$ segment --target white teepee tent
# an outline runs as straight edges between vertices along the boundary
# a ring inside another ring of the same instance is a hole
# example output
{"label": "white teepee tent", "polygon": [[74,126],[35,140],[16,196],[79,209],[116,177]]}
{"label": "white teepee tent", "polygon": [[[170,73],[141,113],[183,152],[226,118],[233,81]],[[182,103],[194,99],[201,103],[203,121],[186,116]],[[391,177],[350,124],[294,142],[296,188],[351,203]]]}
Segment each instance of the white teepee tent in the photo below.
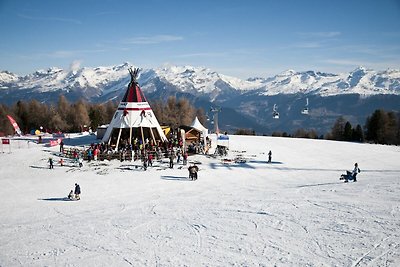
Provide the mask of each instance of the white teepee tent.
{"label": "white teepee tent", "polygon": [[126,92],[117,109],[102,140],[103,142],[107,142],[112,145],[114,145],[117,150],[121,140],[126,140],[130,143],[132,143],[132,139],[137,138],[144,143],[146,139],[155,141],[167,141],[167,140],[152,110],[138,84],[136,80],[138,72],[138,69],[128,69],[131,75],[131,79]]}

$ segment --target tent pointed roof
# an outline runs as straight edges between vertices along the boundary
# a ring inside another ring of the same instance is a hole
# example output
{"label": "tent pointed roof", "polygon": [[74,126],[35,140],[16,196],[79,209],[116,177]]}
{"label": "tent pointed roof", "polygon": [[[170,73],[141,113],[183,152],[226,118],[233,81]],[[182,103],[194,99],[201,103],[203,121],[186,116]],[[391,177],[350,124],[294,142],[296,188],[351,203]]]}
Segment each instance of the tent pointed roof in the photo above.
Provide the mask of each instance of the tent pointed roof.
{"label": "tent pointed roof", "polygon": [[[122,138],[130,140],[137,137],[144,141],[146,138],[155,140],[154,142],[158,140],[167,141],[167,139],[160,126],[151,108],[138,84],[137,79],[138,69],[129,69],[131,76],[131,80],[126,91],[124,96],[119,105],[102,140],[104,142],[111,142],[113,138],[117,140],[116,146],[117,148],[122,134]],[[121,129],[129,129],[124,131]]]}
{"label": "tent pointed roof", "polygon": [[147,102],[147,101],[141,89],[138,84],[137,79],[138,69],[133,70],[129,69],[130,74],[131,76],[131,80],[129,84],[125,94],[121,102]]}
{"label": "tent pointed roof", "polygon": [[200,121],[199,122],[197,115],[194,120],[190,126],[201,132],[206,131],[208,131],[208,129],[202,125]]}

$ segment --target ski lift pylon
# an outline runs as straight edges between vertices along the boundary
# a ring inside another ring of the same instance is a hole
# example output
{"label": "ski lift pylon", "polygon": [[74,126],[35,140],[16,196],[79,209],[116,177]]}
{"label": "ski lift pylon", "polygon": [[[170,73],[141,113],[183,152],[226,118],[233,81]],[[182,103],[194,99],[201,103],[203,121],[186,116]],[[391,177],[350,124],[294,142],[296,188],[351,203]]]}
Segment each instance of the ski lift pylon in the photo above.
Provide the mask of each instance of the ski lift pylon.
{"label": "ski lift pylon", "polygon": [[302,109],[301,113],[305,115],[308,115],[309,114],[308,103],[309,105],[308,98],[306,98],[306,104],[304,108]]}
{"label": "ski lift pylon", "polygon": [[279,119],[279,112],[277,110],[277,106],[278,105],[274,104],[273,111],[273,118],[275,119]]}

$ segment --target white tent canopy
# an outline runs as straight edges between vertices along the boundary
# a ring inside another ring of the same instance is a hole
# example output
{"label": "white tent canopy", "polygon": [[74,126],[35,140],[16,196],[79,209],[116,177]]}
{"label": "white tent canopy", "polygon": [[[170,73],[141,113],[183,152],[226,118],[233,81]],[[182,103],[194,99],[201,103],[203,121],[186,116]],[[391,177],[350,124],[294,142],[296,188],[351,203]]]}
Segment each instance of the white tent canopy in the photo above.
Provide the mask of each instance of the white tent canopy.
{"label": "white tent canopy", "polygon": [[200,132],[206,132],[207,135],[208,133],[208,129],[202,125],[200,121],[199,122],[197,115],[194,120],[190,126],[190,127],[194,128]]}
{"label": "white tent canopy", "polygon": [[[208,133],[208,129],[202,125],[200,121],[199,122],[197,115],[194,120],[190,126],[191,127],[202,133],[203,141],[205,148],[207,145],[207,140],[206,140]],[[206,148],[207,150],[209,149],[207,148]]]}

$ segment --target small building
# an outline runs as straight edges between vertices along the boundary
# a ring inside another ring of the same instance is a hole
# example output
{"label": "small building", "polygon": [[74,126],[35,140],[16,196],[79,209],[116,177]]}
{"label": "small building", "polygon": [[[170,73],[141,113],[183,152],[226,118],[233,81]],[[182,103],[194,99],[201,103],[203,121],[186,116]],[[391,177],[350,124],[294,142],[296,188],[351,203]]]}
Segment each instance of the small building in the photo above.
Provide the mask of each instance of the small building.
{"label": "small building", "polygon": [[102,139],[104,135],[105,134],[107,129],[109,125],[109,124],[105,125],[102,125],[97,127],[97,136],[96,134],[97,139]]}

